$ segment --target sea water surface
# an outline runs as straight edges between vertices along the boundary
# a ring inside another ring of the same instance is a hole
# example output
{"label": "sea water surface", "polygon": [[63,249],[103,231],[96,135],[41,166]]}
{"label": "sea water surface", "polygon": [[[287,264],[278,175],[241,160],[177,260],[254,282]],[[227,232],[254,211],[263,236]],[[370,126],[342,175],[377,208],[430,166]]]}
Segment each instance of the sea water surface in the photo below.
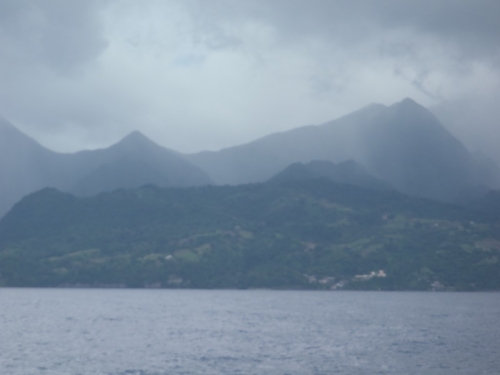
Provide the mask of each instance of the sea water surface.
{"label": "sea water surface", "polygon": [[500,293],[323,292],[250,290],[246,291],[56,289],[0,289],[0,375],[48,374],[53,375],[92,374],[123,375],[206,374],[445,374],[500,374]]}

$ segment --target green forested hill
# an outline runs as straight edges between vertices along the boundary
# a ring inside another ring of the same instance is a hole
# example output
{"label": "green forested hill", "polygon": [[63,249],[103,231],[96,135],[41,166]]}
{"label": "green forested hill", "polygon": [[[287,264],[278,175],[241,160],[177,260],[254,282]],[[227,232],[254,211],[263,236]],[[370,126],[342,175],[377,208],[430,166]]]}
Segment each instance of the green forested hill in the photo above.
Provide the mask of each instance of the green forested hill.
{"label": "green forested hill", "polygon": [[139,189],[115,191],[88,198],[79,198],[51,189],[46,189],[28,196],[15,206],[0,222],[0,286],[117,286],[140,287],[241,288],[277,288],[420,290],[441,289],[470,290],[500,290],[500,224],[487,217],[455,206],[406,196],[392,191],[373,191],[319,179],[276,184],[257,184],[215,187],[211,186],[179,189],[148,186]]}

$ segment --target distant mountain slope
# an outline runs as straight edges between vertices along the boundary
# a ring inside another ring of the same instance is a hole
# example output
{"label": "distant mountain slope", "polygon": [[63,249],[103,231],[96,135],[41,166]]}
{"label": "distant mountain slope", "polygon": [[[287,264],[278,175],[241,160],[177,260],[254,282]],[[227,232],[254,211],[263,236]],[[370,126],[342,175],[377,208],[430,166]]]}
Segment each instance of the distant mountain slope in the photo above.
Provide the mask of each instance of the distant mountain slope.
{"label": "distant mountain slope", "polygon": [[309,126],[271,135],[247,144],[222,150],[218,152],[205,152],[186,156],[194,163],[207,171],[216,183],[227,183],[232,184],[265,181],[292,163],[301,162],[305,163],[314,160],[325,160],[336,162],[348,159],[356,160],[367,167],[368,171],[376,177],[386,181],[403,193],[448,201],[456,201],[463,191],[482,188],[496,179],[490,175],[496,173],[483,165],[469,153],[465,147],[450,133],[442,125],[432,113],[410,99],[406,99],[389,107],[381,105],[371,105],[334,121],[318,126]]}
{"label": "distant mountain slope", "polygon": [[358,160],[357,155],[362,145],[360,141],[359,132],[363,125],[369,122],[387,107],[382,105],[372,104],[362,109],[323,125],[317,126],[306,126],[279,133],[275,133],[246,144],[225,149],[217,152],[207,151],[186,156],[190,161],[204,169],[217,184],[235,184],[265,181],[291,164],[299,162],[307,162],[315,160],[326,160],[334,162],[339,162],[349,159]]}
{"label": "distant mountain slope", "polygon": [[57,171],[60,164],[57,158],[56,154],[45,148],[23,133],[18,130],[4,119],[0,118],[0,217],[17,201],[27,194],[40,189],[46,186],[53,186],[52,181],[58,180],[58,175]]}
{"label": "distant mountain slope", "polygon": [[371,123],[367,124],[363,135],[365,148],[364,162],[375,175],[391,183],[397,189],[408,194],[453,201],[457,199],[465,188],[484,183],[476,179],[477,166],[473,157],[459,141],[447,131],[431,112],[408,98],[379,114]]}
{"label": "distant mountain slope", "polygon": [[118,143],[106,149],[91,151],[86,151],[76,154],[74,158],[81,158],[78,163],[88,170],[89,163],[93,167],[90,173],[86,174],[71,187],[70,191],[78,195],[92,195],[105,191],[110,191],[120,188],[130,188],[139,187],[146,184],[155,184],[159,186],[173,186],[177,187],[198,186],[213,183],[207,174],[187,161],[179,154],[156,144],[137,131],[130,134]]}
{"label": "distant mountain slope", "polygon": [[300,163],[295,163],[291,165],[271,178],[268,182],[275,183],[279,183],[289,181],[296,181],[322,177],[327,178],[337,183],[344,183],[366,188],[379,190],[390,189],[390,185],[370,175],[364,167],[358,163],[352,160],[348,160],[337,164],[327,161],[312,161],[306,164]]}
{"label": "distant mountain slope", "polygon": [[318,159],[337,163],[351,158],[366,167],[369,174],[388,183],[397,190],[412,195],[452,202],[466,202],[483,194],[491,188],[500,189],[500,168],[486,157],[470,154],[462,144],[446,130],[430,112],[410,99],[406,99],[389,107],[373,104],[341,118],[319,126],[307,126],[281,133],[276,133],[247,144],[213,152],[184,155],[161,147],[137,132],[131,134],[118,143],[106,149],[79,152],[74,154],[61,154],[48,150],[18,130],[6,121],[0,119],[0,216],[25,195],[44,187],[53,187],[79,195],[90,195],[119,188],[131,188],[150,183],[166,186],[195,186],[209,184],[236,184],[266,181],[293,163],[307,163]]}
{"label": "distant mountain slope", "polygon": [[407,196],[394,191],[379,191],[334,183],[325,178],[294,181],[234,186],[207,186],[184,189],[147,186],[137,189],[116,191],[87,198],[80,198],[52,189],[45,189],[25,197],[0,222],[0,286],[98,286],[222,288],[250,288],[265,287],[280,288],[418,290],[500,290],[500,263],[497,255],[500,250],[499,224],[475,212],[449,204]]}
{"label": "distant mountain slope", "polygon": [[89,195],[119,188],[130,188],[152,183],[164,186],[197,186],[211,183],[211,180],[206,173],[183,158],[180,154],[157,145],[138,132],[132,133],[120,142],[106,149],[79,152],[74,154],[57,153],[45,148],[4,120],[0,118],[0,217],[25,195],[45,187],[54,187],[64,191],[70,191],[80,195]]}

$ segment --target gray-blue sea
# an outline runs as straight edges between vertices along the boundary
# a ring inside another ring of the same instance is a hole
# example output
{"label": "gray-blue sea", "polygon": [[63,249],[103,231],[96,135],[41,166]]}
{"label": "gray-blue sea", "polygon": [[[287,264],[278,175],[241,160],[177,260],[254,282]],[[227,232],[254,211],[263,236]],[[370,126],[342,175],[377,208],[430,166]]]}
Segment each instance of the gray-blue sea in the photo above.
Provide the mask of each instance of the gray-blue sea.
{"label": "gray-blue sea", "polygon": [[500,374],[500,293],[336,292],[247,290],[249,291],[203,290],[14,289],[0,287],[0,375],[48,374],[53,375],[91,374],[124,375],[206,374],[372,374]]}

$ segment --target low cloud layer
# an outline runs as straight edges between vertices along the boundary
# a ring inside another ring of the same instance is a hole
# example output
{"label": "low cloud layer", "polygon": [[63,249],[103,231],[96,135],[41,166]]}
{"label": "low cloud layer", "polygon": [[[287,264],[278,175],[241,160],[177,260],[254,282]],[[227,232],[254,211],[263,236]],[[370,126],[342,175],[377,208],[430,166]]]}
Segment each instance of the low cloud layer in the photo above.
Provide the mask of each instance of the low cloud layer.
{"label": "low cloud layer", "polygon": [[221,148],[248,141],[273,132],[330,120],[373,102],[390,104],[409,96],[432,109],[469,148],[482,150],[500,160],[500,153],[492,140],[500,139],[499,111],[496,99],[500,97],[500,3],[493,1],[443,0],[403,1],[261,0],[235,1],[223,0],[184,0],[156,1],[0,0],[0,114],[52,149],[67,151],[106,146],[137,128],[162,145],[184,152]]}

